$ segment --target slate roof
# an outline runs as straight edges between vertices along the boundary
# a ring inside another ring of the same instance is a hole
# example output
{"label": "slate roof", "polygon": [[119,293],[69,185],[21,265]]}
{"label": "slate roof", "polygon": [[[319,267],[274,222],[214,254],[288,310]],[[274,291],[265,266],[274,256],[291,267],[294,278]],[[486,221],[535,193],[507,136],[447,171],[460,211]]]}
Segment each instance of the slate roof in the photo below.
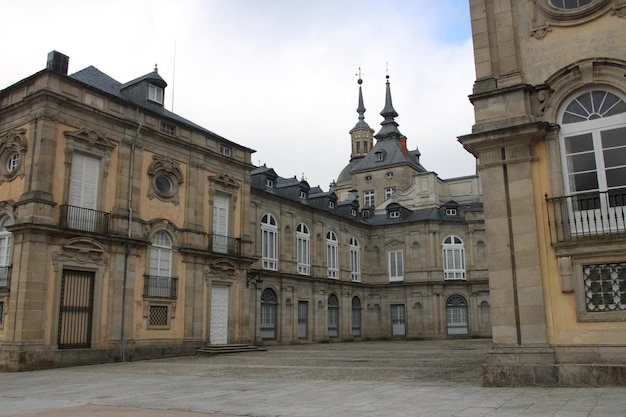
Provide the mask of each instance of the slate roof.
{"label": "slate roof", "polygon": [[231,145],[254,152],[253,150],[225,138],[211,131],[160,106],[146,106],[141,103],[133,102],[124,94],[123,90],[128,87],[137,83],[148,80],[160,86],[165,87],[166,83],[155,71],[135,79],[127,83],[123,84],[104,73],[93,66],[89,66],[73,74],[69,75],[69,77],[81,83],[113,96],[119,99],[137,106],[145,110],[158,113],[161,117],[165,117],[177,123],[183,124],[217,138],[222,141]]}

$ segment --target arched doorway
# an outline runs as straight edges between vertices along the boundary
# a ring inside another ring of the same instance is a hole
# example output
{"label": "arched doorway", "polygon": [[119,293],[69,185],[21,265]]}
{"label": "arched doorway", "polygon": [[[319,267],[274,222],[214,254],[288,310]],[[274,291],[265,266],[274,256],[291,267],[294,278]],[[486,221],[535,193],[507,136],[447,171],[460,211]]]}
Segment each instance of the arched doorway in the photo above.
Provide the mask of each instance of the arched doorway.
{"label": "arched doorway", "polygon": [[261,315],[260,330],[262,339],[267,340],[276,339],[277,299],[277,294],[271,289],[267,288],[262,292],[261,299]]}
{"label": "arched doorway", "polygon": [[456,294],[451,296],[447,299],[446,306],[447,328],[447,333],[449,336],[460,335],[465,335],[469,334],[468,307],[467,299],[460,295]]}

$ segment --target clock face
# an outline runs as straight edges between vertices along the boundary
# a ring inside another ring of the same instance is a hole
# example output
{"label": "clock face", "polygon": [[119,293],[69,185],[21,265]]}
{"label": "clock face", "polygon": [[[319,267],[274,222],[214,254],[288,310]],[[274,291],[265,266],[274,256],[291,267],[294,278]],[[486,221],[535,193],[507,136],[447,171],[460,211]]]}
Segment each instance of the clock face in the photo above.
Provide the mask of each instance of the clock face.
{"label": "clock face", "polygon": [[592,3],[592,0],[549,0],[549,4],[558,9],[567,10],[577,9],[585,6]]}

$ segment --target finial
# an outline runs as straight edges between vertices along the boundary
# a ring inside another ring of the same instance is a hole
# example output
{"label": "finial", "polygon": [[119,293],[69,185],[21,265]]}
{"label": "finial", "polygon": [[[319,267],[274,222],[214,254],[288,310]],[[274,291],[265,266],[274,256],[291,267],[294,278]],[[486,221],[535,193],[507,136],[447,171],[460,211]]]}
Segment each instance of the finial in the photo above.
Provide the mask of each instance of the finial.
{"label": "finial", "polygon": [[361,68],[359,65],[358,69],[358,73],[354,75],[357,75],[358,77],[358,81],[357,81],[359,85],[363,83],[363,81],[361,77]]}
{"label": "finial", "polygon": [[158,73],[158,68],[157,63],[155,63],[154,72]]}
{"label": "finial", "polygon": [[387,60],[386,62],[386,78],[388,81],[389,77],[389,68]]}

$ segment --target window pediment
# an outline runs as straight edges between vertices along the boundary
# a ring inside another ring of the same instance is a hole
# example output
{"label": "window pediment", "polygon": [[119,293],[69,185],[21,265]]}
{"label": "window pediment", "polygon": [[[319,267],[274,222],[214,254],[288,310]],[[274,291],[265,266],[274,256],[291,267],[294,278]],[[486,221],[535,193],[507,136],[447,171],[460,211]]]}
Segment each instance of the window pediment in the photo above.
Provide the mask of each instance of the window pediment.
{"label": "window pediment", "polygon": [[115,148],[115,144],[111,141],[103,134],[93,129],[89,129],[84,127],[80,129],[75,131],[65,131],[64,134],[67,138],[75,139],[81,142],[85,142],[91,147],[95,146],[103,150],[107,150],[109,151]]}

